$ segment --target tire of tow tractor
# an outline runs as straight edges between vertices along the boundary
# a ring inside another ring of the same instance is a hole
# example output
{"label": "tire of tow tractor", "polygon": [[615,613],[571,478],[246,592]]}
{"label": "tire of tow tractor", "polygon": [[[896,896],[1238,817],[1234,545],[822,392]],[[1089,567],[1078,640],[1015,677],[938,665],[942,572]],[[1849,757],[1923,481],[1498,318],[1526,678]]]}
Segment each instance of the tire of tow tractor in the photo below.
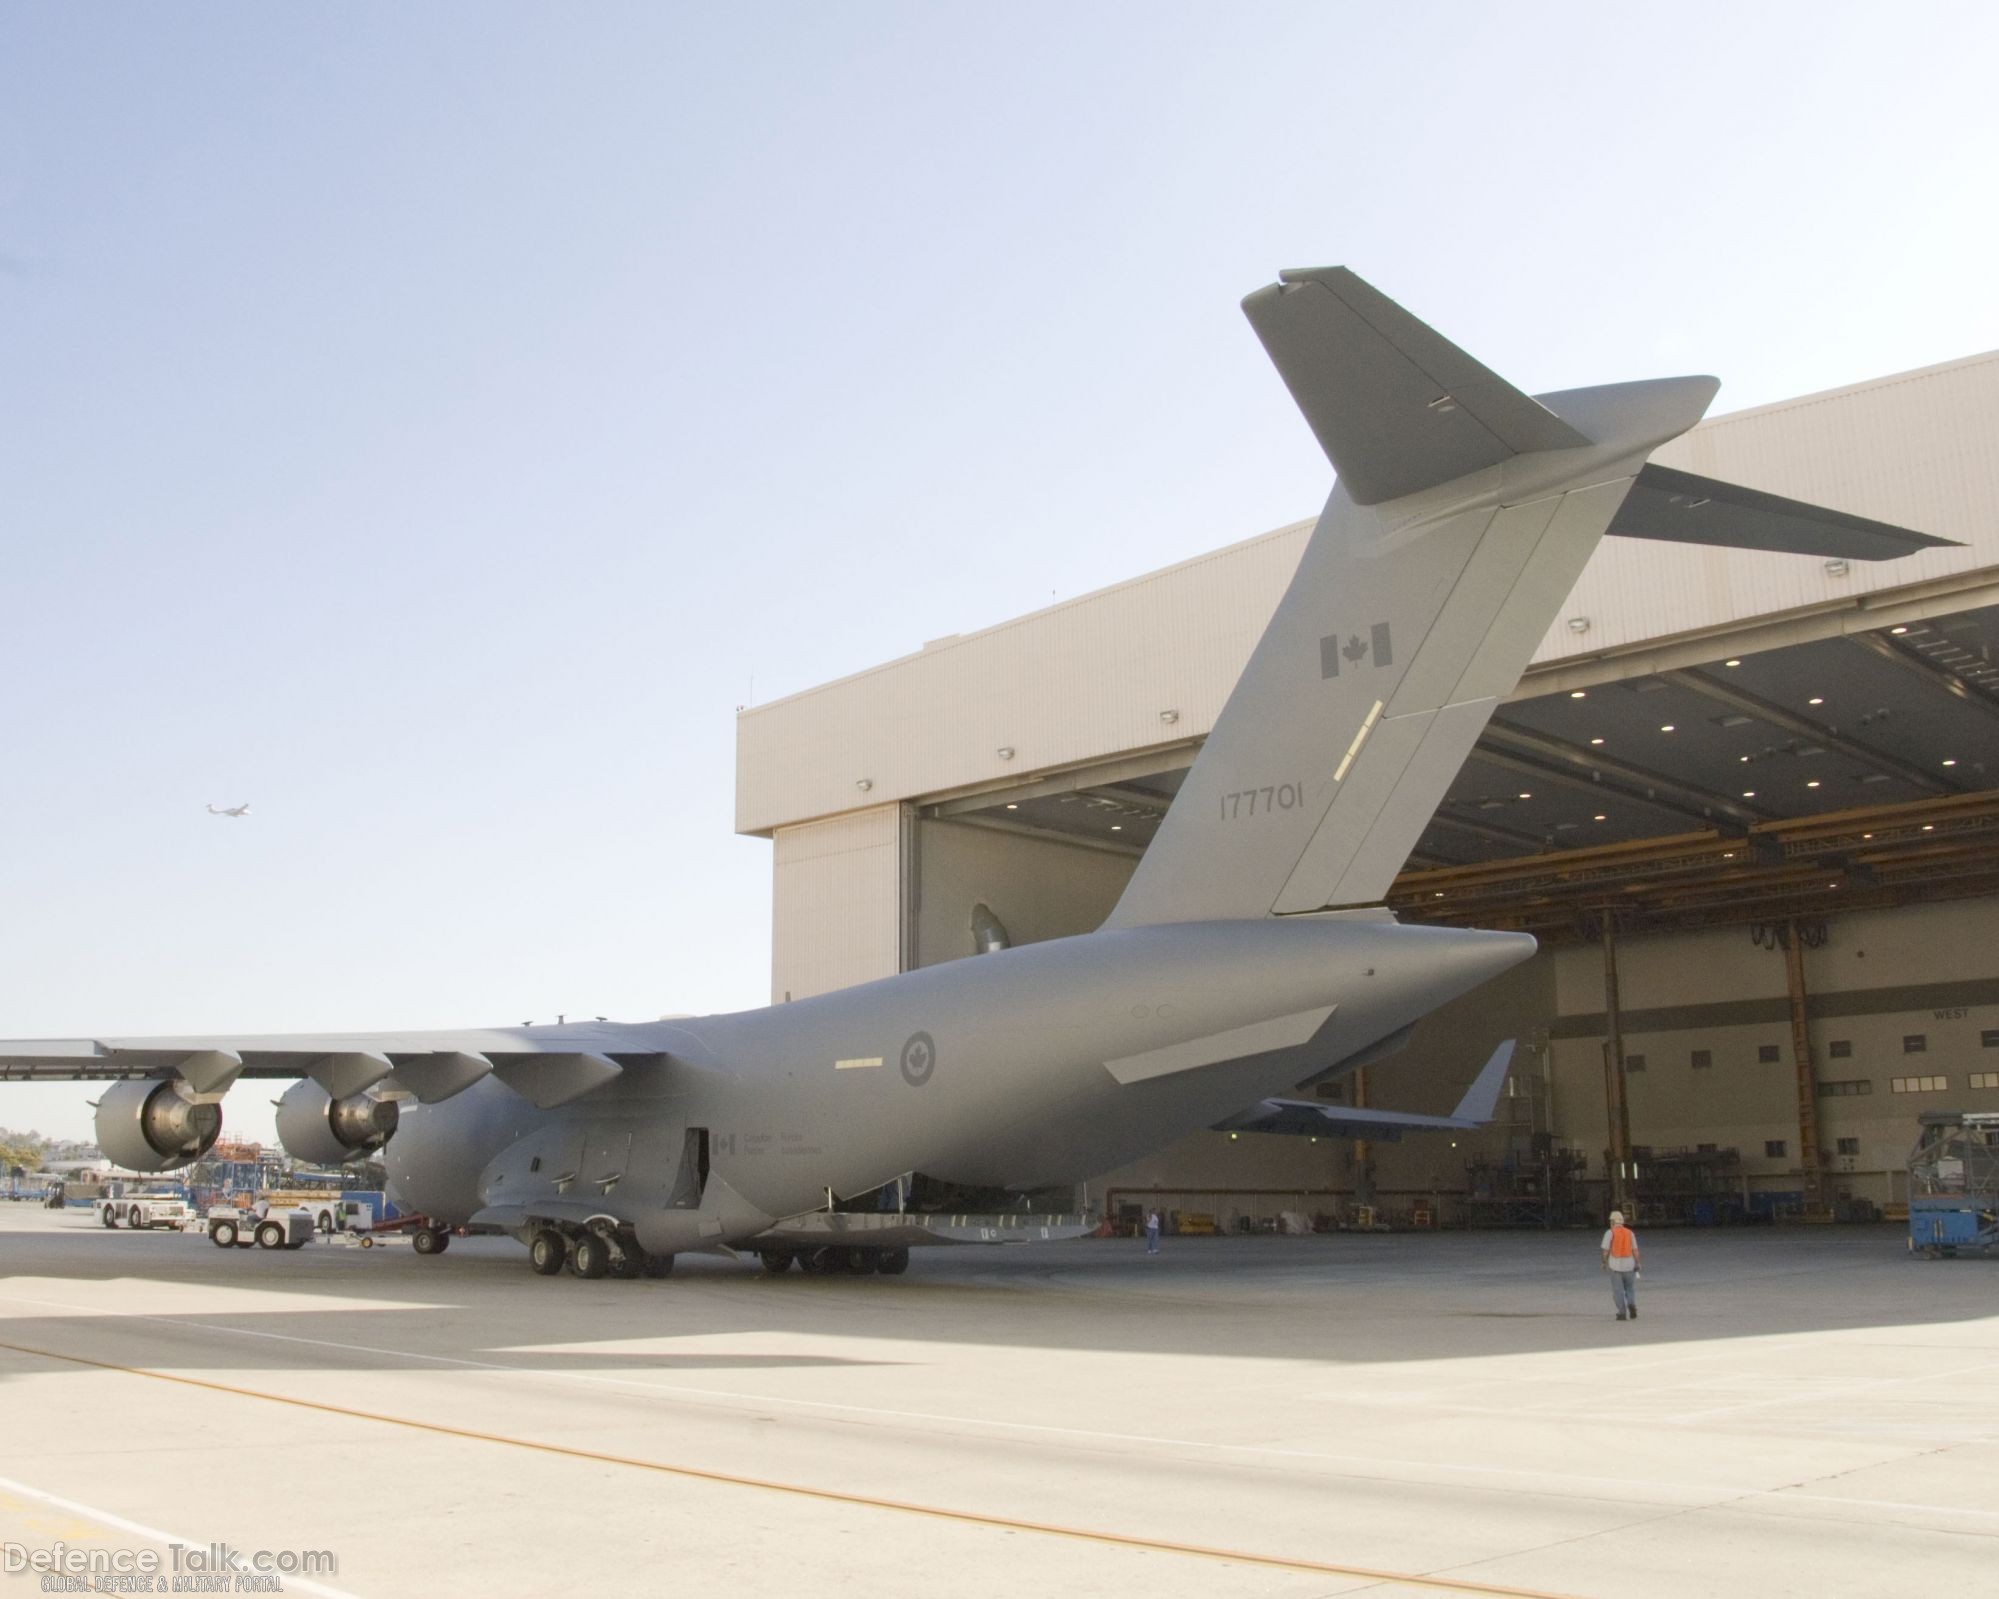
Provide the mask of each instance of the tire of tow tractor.
{"label": "tire of tow tractor", "polygon": [[675,1257],[671,1254],[647,1254],[644,1265],[644,1275],[651,1279],[661,1279],[669,1276],[673,1273]]}
{"label": "tire of tow tractor", "polygon": [[140,1207],[133,1205],[128,1212],[127,1219],[130,1226],[137,1231],[145,1227],[144,1215]]}
{"label": "tire of tow tractor", "polygon": [[275,1249],[283,1247],[286,1241],[286,1229],[281,1223],[266,1221],[257,1227],[255,1237],[257,1246],[268,1249]]}
{"label": "tire of tow tractor", "polygon": [[237,1241],[238,1231],[236,1224],[229,1222],[219,1222],[210,1228],[210,1240],[218,1247],[227,1249],[234,1247]]}
{"label": "tire of tow tractor", "polygon": [[543,1229],[535,1233],[529,1244],[529,1262],[532,1270],[539,1275],[552,1276],[560,1273],[567,1261],[567,1245],[561,1234],[549,1229]]}
{"label": "tire of tow tractor", "polygon": [[882,1250],[876,1257],[876,1272],[886,1275],[901,1275],[907,1271],[910,1259],[910,1253],[907,1247]]}
{"label": "tire of tow tractor", "polygon": [[106,1207],[101,1214],[101,1224],[107,1229],[116,1229],[117,1221],[115,1213],[110,1207]]}
{"label": "tire of tow tractor", "polygon": [[791,1252],[786,1250],[767,1250],[759,1253],[759,1259],[765,1272],[774,1275],[784,1274],[791,1266],[794,1258]]}
{"label": "tire of tow tractor", "polygon": [[587,1235],[578,1239],[574,1247],[572,1264],[575,1275],[579,1278],[592,1280],[602,1278],[607,1274],[610,1264],[610,1250],[604,1240],[593,1235]]}

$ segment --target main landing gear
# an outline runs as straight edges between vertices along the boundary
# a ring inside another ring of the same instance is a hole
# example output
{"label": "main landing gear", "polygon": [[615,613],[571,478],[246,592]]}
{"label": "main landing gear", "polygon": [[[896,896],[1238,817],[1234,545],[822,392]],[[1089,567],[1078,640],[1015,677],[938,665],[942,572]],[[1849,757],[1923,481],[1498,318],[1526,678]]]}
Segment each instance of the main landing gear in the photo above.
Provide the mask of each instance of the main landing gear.
{"label": "main landing gear", "polygon": [[622,1279],[663,1278],[671,1274],[675,1258],[670,1254],[649,1254],[628,1234],[598,1227],[566,1229],[544,1224],[528,1238],[529,1266],[536,1274],[551,1277],[560,1274],[566,1264],[576,1277],[594,1281],[608,1276]]}

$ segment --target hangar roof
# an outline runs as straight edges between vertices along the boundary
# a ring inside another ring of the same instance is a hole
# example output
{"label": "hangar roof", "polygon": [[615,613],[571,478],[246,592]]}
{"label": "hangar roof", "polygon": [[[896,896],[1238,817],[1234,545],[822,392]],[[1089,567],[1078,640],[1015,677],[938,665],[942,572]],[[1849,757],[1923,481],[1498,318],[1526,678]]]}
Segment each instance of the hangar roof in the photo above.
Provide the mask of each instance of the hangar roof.
{"label": "hangar roof", "polygon": [[[1796,913],[1829,894],[1853,902],[1999,890],[1999,760],[1999,351],[1710,420],[1657,455],[1662,463],[1954,538],[1966,546],[1874,566],[1611,538],[1599,549],[1515,694],[1499,711],[1426,832],[1392,899],[1404,915],[1524,927],[1559,938],[1611,905],[1630,926]],[[1220,708],[1293,569],[1311,524],[1302,522],[749,711],[739,719],[738,829],[748,833],[889,802],[1138,854]]]}

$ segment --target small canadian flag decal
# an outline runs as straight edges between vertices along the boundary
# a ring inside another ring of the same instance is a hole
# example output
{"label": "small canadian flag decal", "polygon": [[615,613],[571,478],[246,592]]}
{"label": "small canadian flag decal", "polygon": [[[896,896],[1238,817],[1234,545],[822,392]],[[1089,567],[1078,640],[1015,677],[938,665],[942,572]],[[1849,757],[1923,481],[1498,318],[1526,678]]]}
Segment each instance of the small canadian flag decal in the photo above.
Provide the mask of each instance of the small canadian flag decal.
{"label": "small canadian flag decal", "polygon": [[1337,633],[1324,636],[1320,642],[1321,674],[1324,679],[1337,678],[1341,673],[1343,658],[1349,669],[1358,669],[1365,661],[1375,668],[1388,667],[1393,661],[1390,623],[1380,622],[1372,625],[1367,638],[1356,632],[1344,637]]}

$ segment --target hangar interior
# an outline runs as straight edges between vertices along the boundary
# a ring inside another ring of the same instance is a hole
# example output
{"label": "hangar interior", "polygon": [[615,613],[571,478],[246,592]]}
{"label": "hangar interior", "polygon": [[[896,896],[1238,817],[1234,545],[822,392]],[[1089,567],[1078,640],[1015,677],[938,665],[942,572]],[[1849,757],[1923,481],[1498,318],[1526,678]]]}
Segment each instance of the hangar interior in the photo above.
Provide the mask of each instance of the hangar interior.
{"label": "hangar interior", "polygon": [[[1403,920],[1530,930],[1542,943],[1536,958],[1422,1023],[1404,1052],[1317,1092],[1390,1109],[1446,1112],[1499,1039],[1520,1040],[1497,1120],[1480,1133],[1414,1135],[1394,1144],[1203,1132],[1091,1184],[1096,1202],[1147,1201],[1190,1215],[1266,1218],[1286,1209],[1348,1217],[1356,1200],[1416,1222],[1554,1224],[1620,1196],[1654,1222],[1783,1210],[1854,1216],[1900,1204],[1919,1112],[1999,1106],[1999,352],[1712,419],[1657,454],[1660,463],[1944,536],[1963,543],[1881,566],[1609,538],[1423,833],[1388,902]],[[737,829],[774,841],[774,1000],[1095,928],[1115,903],[1282,592],[1312,524],[1302,522],[977,633],[941,639],[877,668],[740,714]]]}

